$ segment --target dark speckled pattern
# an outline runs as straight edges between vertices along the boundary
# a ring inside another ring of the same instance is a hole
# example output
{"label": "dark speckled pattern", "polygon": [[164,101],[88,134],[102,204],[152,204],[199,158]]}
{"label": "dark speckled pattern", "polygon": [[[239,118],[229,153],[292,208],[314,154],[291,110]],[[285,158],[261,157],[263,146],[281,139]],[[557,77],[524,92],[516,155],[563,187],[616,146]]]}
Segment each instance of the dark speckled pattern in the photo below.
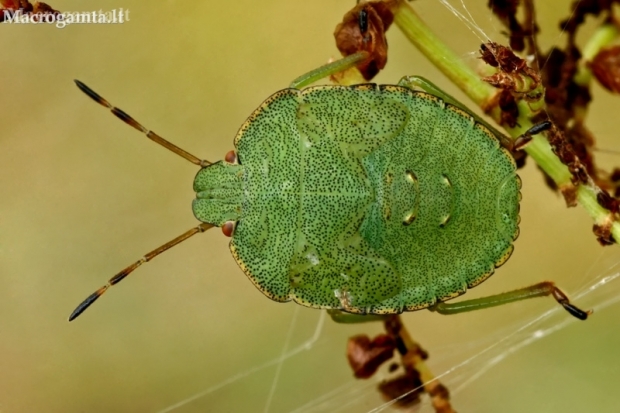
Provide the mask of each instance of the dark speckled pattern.
{"label": "dark speckled pattern", "polygon": [[[271,96],[243,124],[235,140],[240,166],[221,162],[200,171],[195,189],[213,205],[223,205],[221,210],[196,207],[208,201],[194,201],[194,212],[201,221],[219,223],[238,211],[238,222],[230,246],[234,257],[253,283],[267,296],[278,301],[294,300],[305,306],[342,309],[353,313],[389,313],[420,309],[461,294],[490,276],[510,255],[518,232],[520,185],[513,160],[489,130],[474,122],[471,116],[433,96],[398,86],[357,85],[352,87],[334,86],[311,87],[302,91],[287,88]],[[226,189],[203,189],[216,186],[225,181]]]}

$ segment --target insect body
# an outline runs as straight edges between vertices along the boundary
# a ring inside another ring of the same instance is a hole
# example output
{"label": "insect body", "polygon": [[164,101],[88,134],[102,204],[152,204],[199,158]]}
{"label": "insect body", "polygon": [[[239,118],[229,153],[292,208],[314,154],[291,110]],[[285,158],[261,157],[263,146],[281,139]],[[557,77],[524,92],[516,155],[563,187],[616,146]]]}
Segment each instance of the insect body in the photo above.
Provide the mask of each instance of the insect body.
{"label": "insect body", "polygon": [[460,294],[489,276],[510,254],[517,231],[520,182],[512,158],[487,129],[474,122],[470,116],[432,96],[397,86],[370,85],[350,87],[321,86],[303,90],[287,89],[273,95],[245,122],[235,140],[239,164],[218,163],[200,170],[193,187],[198,194],[193,206],[197,219],[220,226],[227,221],[238,221],[230,246],[233,256],[254,284],[269,297],[278,301],[292,300],[311,307],[338,308],[357,313],[391,313],[424,308]]}
{"label": "insect body", "polygon": [[445,313],[467,311],[551,293],[570,313],[584,320],[589,314],[573,306],[562,292],[549,282],[496,296],[453,304],[444,303],[483,281],[510,257],[518,233],[520,185],[514,160],[495,135],[466,112],[431,94],[412,90],[404,79],[399,85],[322,86],[279,91],[266,100],[241,127],[234,141],[237,158],[210,164],[195,158],[149,131],[78,81],[78,86],[92,98],[111,109],[115,115],[201,167],[195,179],[193,213],[203,224],[157,249],[112,278],[109,283],[88,297],[71,315],[72,320],[108,289],[144,262],[190,236],[214,226],[235,225],[230,247],[235,260],[258,289],[271,299],[360,314],[387,314],[429,308]]}

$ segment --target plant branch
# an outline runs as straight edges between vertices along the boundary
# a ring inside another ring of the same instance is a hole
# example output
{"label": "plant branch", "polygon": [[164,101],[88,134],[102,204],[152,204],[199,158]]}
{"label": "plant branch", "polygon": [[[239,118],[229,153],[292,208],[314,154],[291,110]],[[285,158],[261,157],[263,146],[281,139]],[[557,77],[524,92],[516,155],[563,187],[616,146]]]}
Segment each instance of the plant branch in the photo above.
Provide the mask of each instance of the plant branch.
{"label": "plant branch", "polygon": [[574,75],[575,82],[581,86],[586,86],[590,83],[592,76],[592,71],[588,65],[600,51],[618,37],[619,32],[618,28],[613,24],[604,24],[598,28],[586,44],[583,50],[581,63],[577,73]]}

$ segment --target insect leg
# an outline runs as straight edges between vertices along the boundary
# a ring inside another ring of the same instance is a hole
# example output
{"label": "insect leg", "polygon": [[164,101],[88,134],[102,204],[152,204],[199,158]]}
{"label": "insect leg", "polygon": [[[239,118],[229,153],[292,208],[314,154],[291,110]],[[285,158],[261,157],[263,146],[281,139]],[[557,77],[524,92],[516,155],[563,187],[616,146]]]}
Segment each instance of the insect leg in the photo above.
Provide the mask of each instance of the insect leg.
{"label": "insect leg", "polygon": [[462,103],[444,91],[428,79],[420,76],[404,76],[397,85],[409,88],[413,90],[421,90],[438,97],[447,103],[456,107],[471,115],[477,123],[481,124],[491,131],[499,140],[502,145],[503,146],[512,151],[514,146],[512,139],[506,136],[491,125],[479,116],[472,112]]}
{"label": "insect leg", "polygon": [[385,321],[394,315],[391,314],[389,315],[381,315],[373,314],[363,315],[347,313],[341,310],[329,309],[327,312],[334,322],[345,324],[353,324],[371,322],[381,321]]}
{"label": "insect leg", "polygon": [[193,228],[179,236],[150,252],[140,259],[113,276],[108,282],[108,283],[101,287],[89,296],[81,303],[76,308],[69,317],[69,321],[71,321],[80,315],[84,311],[111,287],[121,281],[142,264],[149,261],[158,255],[196,234],[204,232],[214,226],[212,224],[202,223],[196,227]]}
{"label": "insect leg", "polygon": [[445,101],[445,102],[457,107],[469,113],[470,111],[467,107],[429,80],[420,76],[404,76],[398,83],[398,85],[414,90],[421,90],[438,97]]}
{"label": "insect leg", "polygon": [[585,320],[592,312],[592,310],[584,311],[571,304],[567,296],[552,282],[546,281],[530,286],[508,292],[480,298],[453,303],[440,302],[429,309],[445,315],[454,314],[488,308],[506,304],[513,302],[531,298],[548,296],[552,295],[560,305],[573,316],[581,320]]}
{"label": "insect leg", "polygon": [[552,126],[551,122],[547,120],[541,122],[534,125],[521,135],[514,139],[512,148],[508,148],[512,151],[516,151],[521,149],[527,145],[532,139],[533,135],[549,130]]}
{"label": "insect leg", "polygon": [[109,109],[115,116],[134,128],[143,133],[151,140],[163,146],[174,153],[199,166],[203,167],[211,164],[212,163],[198,158],[161,137],[152,131],[147,129],[129,115],[122,110],[112,105],[106,100],[79,80],[74,80],[79,89],[96,102]]}
{"label": "insect leg", "polygon": [[523,149],[531,140],[532,136],[547,130],[552,126],[551,121],[543,121],[534,125],[523,134],[513,139],[507,136],[499,131],[479,116],[472,112],[464,105],[459,101],[441,89],[436,85],[424,77],[416,76],[405,76],[399,81],[398,85],[409,88],[413,90],[421,90],[431,94],[440,98],[451,105],[455,106],[468,113],[474,118],[477,123],[481,124],[490,130],[498,139],[503,147],[513,152]]}
{"label": "insect leg", "polygon": [[341,72],[355,66],[369,57],[369,53],[365,51],[361,51],[327,64],[304,74],[293,80],[289,87],[292,88],[300,89],[328,76]]}

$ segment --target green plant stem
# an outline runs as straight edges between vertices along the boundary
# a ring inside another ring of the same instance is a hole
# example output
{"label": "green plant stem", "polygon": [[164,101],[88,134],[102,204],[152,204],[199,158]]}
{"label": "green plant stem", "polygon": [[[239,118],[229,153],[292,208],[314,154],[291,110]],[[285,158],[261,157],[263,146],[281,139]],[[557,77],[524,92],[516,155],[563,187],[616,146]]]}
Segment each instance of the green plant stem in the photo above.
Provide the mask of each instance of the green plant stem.
{"label": "green plant stem", "polygon": [[619,33],[618,27],[612,24],[604,24],[598,28],[586,44],[582,53],[582,57],[579,68],[574,77],[576,83],[581,86],[588,86],[592,77],[592,72],[588,65],[601,50],[608,45],[618,37]]}
{"label": "green plant stem", "polygon": [[494,94],[494,88],[486,83],[480,81],[479,77],[472,69],[465,65],[456,63],[460,62],[460,58],[444,43],[437,37],[406,2],[398,1],[394,16],[394,22],[411,42],[438,68],[455,84],[462,90],[466,90],[469,97],[479,106],[483,106],[489,97]]}
{"label": "green plant stem", "polygon": [[[472,100],[480,107],[487,108],[497,92],[493,87],[482,81],[476,73],[461,61],[459,57],[444,43],[438,38],[405,1],[401,0],[395,2],[394,11],[394,22],[405,35],[438,69],[454,83]],[[554,154],[548,141],[540,136],[535,136],[533,140],[525,149],[532,158],[555,182],[561,188],[567,188],[571,186],[571,174],[568,169]],[[577,201],[587,211],[598,225],[612,223],[611,232],[614,238],[620,241],[620,223],[611,219],[611,213],[599,205],[596,198],[597,187],[581,185],[577,189]],[[533,125],[529,119],[533,115],[532,110],[526,102],[520,101],[519,106],[519,116],[517,120],[518,127],[505,129],[513,138],[522,134]],[[489,113],[496,121],[500,120],[500,108],[495,108]]]}

